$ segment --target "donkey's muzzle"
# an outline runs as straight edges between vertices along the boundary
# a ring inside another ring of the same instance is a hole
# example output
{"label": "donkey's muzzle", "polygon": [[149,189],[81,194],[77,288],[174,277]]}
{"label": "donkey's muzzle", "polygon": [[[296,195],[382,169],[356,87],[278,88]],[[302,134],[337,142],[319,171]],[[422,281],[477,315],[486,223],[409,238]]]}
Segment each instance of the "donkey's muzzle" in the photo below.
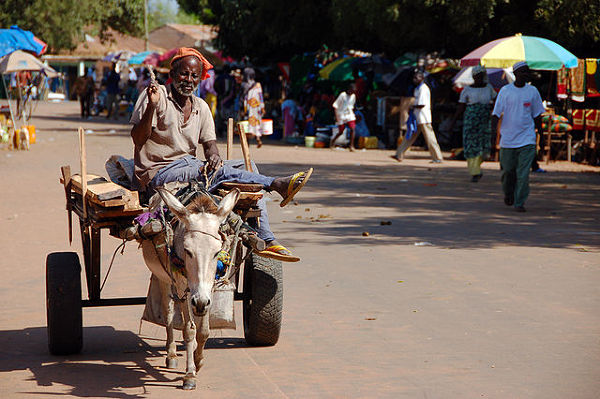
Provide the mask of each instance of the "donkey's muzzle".
{"label": "donkey's muzzle", "polygon": [[210,300],[209,298],[203,299],[201,297],[197,296],[193,296],[192,298],[191,296],[191,303],[192,309],[195,315],[198,316],[202,316],[206,315],[210,305]]}

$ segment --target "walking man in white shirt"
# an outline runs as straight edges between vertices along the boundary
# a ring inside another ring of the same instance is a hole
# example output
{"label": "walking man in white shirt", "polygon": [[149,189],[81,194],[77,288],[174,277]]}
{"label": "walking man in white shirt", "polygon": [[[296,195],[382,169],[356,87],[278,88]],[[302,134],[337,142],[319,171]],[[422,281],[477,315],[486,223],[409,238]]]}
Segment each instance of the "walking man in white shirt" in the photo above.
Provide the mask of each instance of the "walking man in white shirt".
{"label": "walking man in white shirt", "polygon": [[491,118],[492,132],[496,131],[500,117],[502,117],[500,136],[500,161],[502,172],[502,187],[504,194],[504,201],[507,206],[514,205],[516,212],[526,212],[524,204],[529,194],[529,172],[535,156],[536,132],[541,132],[541,115],[545,110],[539,92],[534,86],[527,84],[530,78],[530,71],[528,65],[524,62],[518,62],[513,67],[515,82],[504,86],[499,92]]}
{"label": "walking man in white shirt", "polygon": [[349,90],[341,92],[333,104],[334,112],[335,110],[336,123],[338,127],[338,133],[331,139],[330,146],[333,149],[335,141],[345,130],[346,125],[350,131],[349,151],[354,151],[354,145],[356,118],[353,109],[356,102],[356,95]]}
{"label": "walking man in white shirt", "polygon": [[422,71],[416,71],[412,81],[416,86],[414,94],[415,102],[412,107],[417,123],[418,131],[408,139],[403,140],[398,148],[394,158],[398,161],[402,161],[404,154],[414,142],[421,133],[423,134],[432,159],[431,163],[441,163],[443,158],[432,126],[431,105],[431,96],[429,87],[424,83],[424,75]]}

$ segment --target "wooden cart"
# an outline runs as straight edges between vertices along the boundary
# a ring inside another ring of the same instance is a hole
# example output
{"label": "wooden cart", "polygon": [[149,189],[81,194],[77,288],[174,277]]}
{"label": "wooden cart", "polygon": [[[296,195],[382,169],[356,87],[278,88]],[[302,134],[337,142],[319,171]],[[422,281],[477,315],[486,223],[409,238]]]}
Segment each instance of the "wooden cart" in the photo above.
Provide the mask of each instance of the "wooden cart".
{"label": "wooden cart", "polygon": [[[48,341],[50,353],[57,355],[66,355],[80,352],[83,344],[82,308],[89,307],[145,304],[146,297],[101,298],[101,229],[108,229],[111,236],[121,239],[123,230],[131,227],[136,217],[147,209],[140,205],[138,192],[128,190],[101,177],[83,173],[86,178],[82,180],[81,175],[71,175],[69,166],[62,169],[62,182],[65,188],[66,204],[69,220],[69,241],[72,242],[72,212],[78,216],[82,243],[85,276],[88,298],[82,299],[80,258],[76,252],[52,252],[46,258],[46,296]],[[281,325],[283,297],[282,262],[253,255],[238,258],[240,263],[244,257],[246,262],[234,266],[239,267],[235,280],[237,288],[234,299],[243,301],[244,336],[249,344],[257,346],[273,345],[278,341]],[[234,211],[250,224],[256,223],[260,212],[256,206],[257,192],[261,186],[241,185],[242,190],[241,201]],[[240,246],[244,252],[251,249]]]}

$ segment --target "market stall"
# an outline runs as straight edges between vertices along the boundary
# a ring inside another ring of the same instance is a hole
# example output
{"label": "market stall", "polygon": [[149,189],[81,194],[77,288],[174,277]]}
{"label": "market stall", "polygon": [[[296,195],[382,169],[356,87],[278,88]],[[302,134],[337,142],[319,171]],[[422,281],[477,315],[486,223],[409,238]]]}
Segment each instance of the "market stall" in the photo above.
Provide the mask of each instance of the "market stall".
{"label": "market stall", "polygon": [[[17,50],[0,58],[0,74],[2,77],[2,84],[8,100],[10,115],[10,123],[6,122],[5,137],[8,136],[9,146],[13,146],[17,148],[28,147],[30,142],[34,141],[34,134],[31,136],[31,127],[27,128],[30,117],[33,110],[33,104],[35,95],[45,84],[47,78],[57,77],[58,73],[53,69],[45,65],[32,55],[21,50]],[[18,139],[21,133],[27,135],[26,139]],[[10,83],[14,78],[14,84]],[[20,120],[20,126],[16,123]]]}

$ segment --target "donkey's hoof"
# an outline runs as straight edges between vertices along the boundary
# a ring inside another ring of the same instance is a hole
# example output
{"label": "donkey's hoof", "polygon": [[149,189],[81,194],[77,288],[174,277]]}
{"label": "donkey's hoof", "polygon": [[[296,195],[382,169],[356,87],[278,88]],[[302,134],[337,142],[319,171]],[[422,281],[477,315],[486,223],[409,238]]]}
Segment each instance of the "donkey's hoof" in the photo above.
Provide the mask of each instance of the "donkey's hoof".
{"label": "donkey's hoof", "polygon": [[167,356],[166,361],[166,368],[171,369],[176,369],[178,363],[177,358],[168,358]]}
{"label": "donkey's hoof", "polygon": [[184,378],[183,385],[183,390],[194,390],[196,387],[196,380],[193,378]]}

